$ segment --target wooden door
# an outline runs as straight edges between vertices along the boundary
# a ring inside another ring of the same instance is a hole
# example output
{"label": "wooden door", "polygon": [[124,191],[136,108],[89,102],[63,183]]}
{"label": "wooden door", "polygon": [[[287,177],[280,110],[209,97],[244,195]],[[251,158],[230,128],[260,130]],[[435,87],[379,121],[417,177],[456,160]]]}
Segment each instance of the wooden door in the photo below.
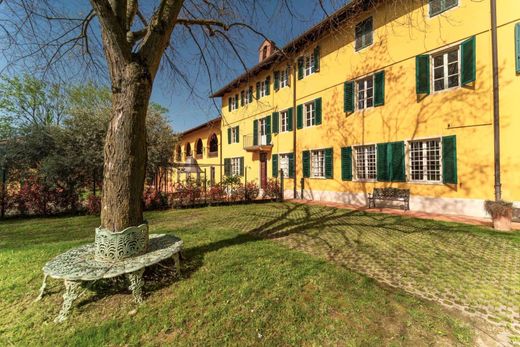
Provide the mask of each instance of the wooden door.
{"label": "wooden door", "polygon": [[265,153],[260,153],[260,185],[262,189],[265,189],[267,185],[267,154]]}

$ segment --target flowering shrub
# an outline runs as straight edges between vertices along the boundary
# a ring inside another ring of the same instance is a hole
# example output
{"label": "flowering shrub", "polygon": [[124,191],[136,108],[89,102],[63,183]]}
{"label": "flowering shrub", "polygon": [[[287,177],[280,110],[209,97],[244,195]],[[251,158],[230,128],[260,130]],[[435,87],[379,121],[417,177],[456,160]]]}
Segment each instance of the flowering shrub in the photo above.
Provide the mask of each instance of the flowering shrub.
{"label": "flowering shrub", "polygon": [[208,191],[207,192],[207,196],[210,202],[215,202],[224,201],[226,198],[226,194],[225,187],[221,184],[217,184],[211,187],[210,187]]}
{"label": "flowering shrub", "polygon": [[258,197],[259,193],[259,187],[257,183],[253,181],[252,181],[245,184],[245,190],[244,194],[245,200],[251,201],[256,199]]}
{"label": "flowering shrub", "polygon": [[196,182],[191,180],[187,180],[186,182],[182,183],[177,183],[175,186],[176,195],[178,199],[178,203],[181,205],[186,206],[190,204],[193,204],[196,200],[200,199],[202,194],[202,190],[200,186]]}
{"label": "flowering shrub", "polygon": [[279,198],[280,194],[280,187],[279,182],[275,179],[270,178],[267,182],[266,186],[264,190],[264,197],[267,198],[275,199]]}
{"label": "flowering shrub", "polygon": [[150,210],[164,208],[168,206],[168,197],[164,194],[153,187],[147,187],[143,193],[144,207],[146,210]]}
{"label": "flowering shrub", "polygon": [[101,197],[92,194],[88,196],[86,203],[86,210],[88,214],[92,215],[96,215],[100,213],[101,209]]}

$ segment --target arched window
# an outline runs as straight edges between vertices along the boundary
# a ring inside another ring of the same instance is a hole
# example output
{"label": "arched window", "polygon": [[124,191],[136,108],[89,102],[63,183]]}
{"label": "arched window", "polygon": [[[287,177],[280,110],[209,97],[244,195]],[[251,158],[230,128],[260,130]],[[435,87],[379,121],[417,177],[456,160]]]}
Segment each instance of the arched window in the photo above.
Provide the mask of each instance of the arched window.
{"label": "arched window", "polygon": [[181,146],[179,145],[177,145],[176,150],[176,155],[175,160],[177,161],[181,161],[182,159],[182,153]]}
{"label": "arched window", "polygon": [[190,157],[192,156],[191,145],[189,142],[185,145],[185,153],[186,157]]}
{"label": "arched window", "polygon": [[203,154],[203,143],[201,139],[199,138],[196,143],[196,156],[199,158],[201,158]]}
{"label": "arched window", "polygon": [[216,134],[214,133],[210,136],[209,143],[209,154],[213,156],[217,156],[218,154],[218,139]]}

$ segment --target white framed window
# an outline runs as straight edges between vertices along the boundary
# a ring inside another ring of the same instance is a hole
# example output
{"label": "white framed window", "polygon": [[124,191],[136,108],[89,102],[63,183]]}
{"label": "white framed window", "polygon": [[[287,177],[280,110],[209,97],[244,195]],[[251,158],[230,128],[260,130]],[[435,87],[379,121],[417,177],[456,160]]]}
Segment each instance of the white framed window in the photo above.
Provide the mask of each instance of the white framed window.
{"label": "white framed window", "polygon": [[460,50],[458,46],[457,47],[439,54],[432,55],[431,57],[433,88],[434,91],[439,91],[460,86]]}
{"label": "white framed window", "polygon": [[267,85],[265,80],[260,82],[260,98],[261,98],[267,95],[266,89]]}
{"label": "white framed window", "polygon": [[374,76],[372,75],[368,77],[360,80],[356,81],[357,87],[357,99],[358,109],[365,109],[374,106]]}
{"label": "white framed window", "polygon": [[315,125],[316,121],[316,113],[315,104],[314,102],[311,102],[304,104],[304,108],[305,126],[308,127]]}
{"label": "white framed window", "polygon": [[283,176],[287,178],[288,176],[289,178],[289,154],[279,154],[279,170],[280,168],[283,172]]}
{"label": "white framed window", "polygon": [[312,150],[311,153],[311,177],[316,178],[325,178],[325,151],[323,150]]}
{"label": "white framed window", "polygon": [[410,178],[412,181],[433,182],[442,182],[442,168],[441,145],[441,139],[427,139],[429,140],[411,141],[409,144]]}
{"label": "white framed window", "polygon": [[231,158],[231,175],[234,176],[239,176],[241,171],[240,165],[241,163],[241,158],[239,157],[235,157],[237,158]]}
{"label": "white framed window", "polygon": [[312,52],[304,57],[304,75],[307,76],[308,76],[314,73],[314,55]]}
{"label": "white framed window", "polygon": [[231,143],[237,143],[239,142],[238,135],[238,126],[231,128]]}
{"label": "white framed window", "polygon": [[288,67],[284,70],[280,71],[280,80],[279,85],[280,89],[285,87],[289,86],[289,82],[290,68]]}
{"label": "white framed window", "polygon": [[289,131],[289,126],[288,122],[289,122],[288,116],[288,112],[287,110],[285,111],[281,111],[280,114],[280,128],[281,132],[285,132]]}
{"label": "white framed window", "polygon": [[457,6],[458,4],[458,0],[429,0],[429,13],[430,17],[436,16],[437,15],[450,9]]}
{"label": "white framed window", "polygon": [[355,50],[358,51],[373,44],[373,20],[371,16],[356,25],[355,30]]}
{"label": "white framed window", "polygon": [[357,180],[376,180],[377,176],[376,145],[366,145],[354,147],[355,151],[355,171]]}
{"label": "white framed window", "polygon": [[230,106],[230,110],[233,111],[237,109],[238,109],[238,94],[234,96],[229,98]]}
{"label": "white framed window", "polygon": [[251,91],[250,89],[246,89],[241,92],[241,105],[245,106],[249,104],[250,102],[250,97],[249,93],[251,93]]}

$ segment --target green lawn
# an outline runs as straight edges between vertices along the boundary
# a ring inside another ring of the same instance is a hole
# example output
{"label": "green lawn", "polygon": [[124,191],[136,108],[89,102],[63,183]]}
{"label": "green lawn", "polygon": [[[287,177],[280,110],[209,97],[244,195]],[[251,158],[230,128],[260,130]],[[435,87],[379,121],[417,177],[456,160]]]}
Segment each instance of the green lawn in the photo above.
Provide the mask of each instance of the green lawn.
{"label": "green lawn", "polygon": [[[396,247],[395,240],[385,247],[377,238],[386,237],[381,223],[388,227],[385,232],[399,234],[403,243],[407,242],[425,250],[436,227],[450,237],[454,234],[459,240],[479,238],[500,244],[505,251],[519,243],[518,236],[502,236],[479,228],[360,213],[337,209],[273,203],[259,205],[219,207],[147,213],[152,233],[174,233],[184,240],[185,248],[182,280],[174,280],[167,276],[159,276],[162,267],[153,268],[146,275],[150,280],[145,287],[149,296],[135,314],[132,297],[125,288],[120,292],[107,290],[106,284],[100,283],[94,291],[89,291],[76,303],[69,321],[61,325],[51,323],[61,304],[62,283],[50,281],[50,294],[38,303],[32,303],[41,283],[41,268],[46,261],[63,251],[93,240],[93,232],[98,223],[97,217],[82,217],[0,221],[0,345],[94,345],[252,345],[256,344],[269,345],[473,345],[476,332],[467,319],[433,302],[420,299],[390,285],[383,285],[362,274],[364,269],[351,268],[346,256],[333,258],[350,247],[350,253],[371,249],[370,254],[377,254],[377,248]],[[423,229],[410,234],[410,224]],[[444,245],[443,235],[435,234],[439,243]],[[444,265],[444,255],[439,247],[438,252]]]}

